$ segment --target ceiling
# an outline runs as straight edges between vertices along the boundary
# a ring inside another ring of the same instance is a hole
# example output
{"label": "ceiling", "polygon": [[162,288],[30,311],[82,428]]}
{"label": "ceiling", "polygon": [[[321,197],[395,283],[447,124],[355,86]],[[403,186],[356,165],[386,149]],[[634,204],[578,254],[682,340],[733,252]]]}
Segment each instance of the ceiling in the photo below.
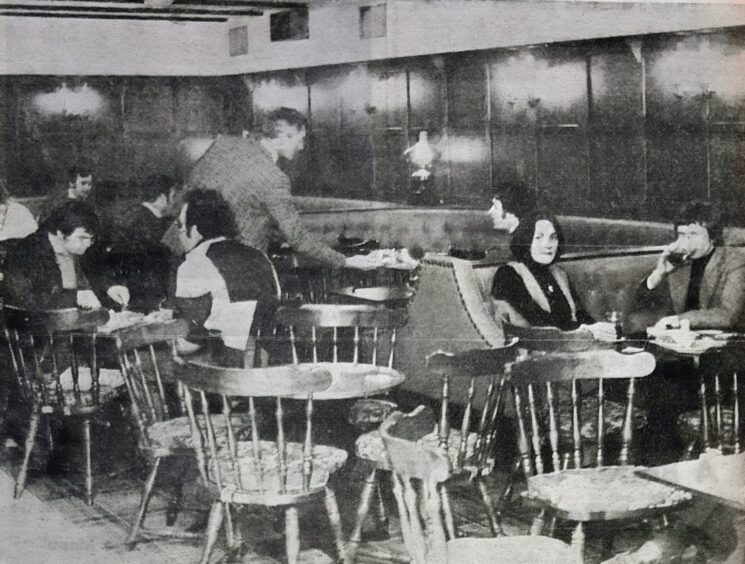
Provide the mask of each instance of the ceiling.
{"label": "ceiling", "polygon": [[47,18],[174,21],[202,21],[207,22],[226,21],[230,17],[260,16],[268,10],[307,8],[307,0],[292,1],[278,0],[0,0],[0,17],[24,17]]}

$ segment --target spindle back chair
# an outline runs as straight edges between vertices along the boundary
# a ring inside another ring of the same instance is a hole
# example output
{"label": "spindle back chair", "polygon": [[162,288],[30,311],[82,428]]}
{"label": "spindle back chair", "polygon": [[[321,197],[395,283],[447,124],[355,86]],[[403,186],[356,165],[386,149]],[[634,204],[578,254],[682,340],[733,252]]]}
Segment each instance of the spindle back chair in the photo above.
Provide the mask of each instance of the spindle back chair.
{"label": "spindle back chair", "polygon": [[[517,340],[513,340],[501,347],[489,349],[474,349],[456,353],[436,352],[427,357],[426,364],[434,378],[439,378],[441,383],[441,394],[437,424],[419,441],[429,446],[436,447],[448,455],[450,478],[465,477],[478,488],[493,536],[503,534],[498,511],[483,480],[492,471],[495,462],[494,453],[499,431],[498,426],[505,388],[504,367],[515,356]],[[389,471],[390,467],[379,431],[375,430],[360,436],[356,444],[357,457],[373,462],[375,467],[366,480],[358,510],[356,526],[350,538],[350,543],[355,551],[361,540],[362,525],[371,505],[373,491],[381,471]],[[453,412],[449,397],[451,386],[456,382],[468,389],[466,403],[462,410],[460,422],[452,430]],[[446,485],[441,485],[447,529],[451,538],[455,538],[456,532]],[[477,386],[483,393],[483,402],[475,432],[472,429]]]}
{"label": "spindle back chair", "polygon": [[393,491],[400,517],[402,537],[412,562],[416,564],[445,564],[453,562],[469,562],[476,564],[498,562],[511,563],[518,562],[567,563],[571,562],[567,545],[557,540],[546,537],[520,536],[482,539],[472,538],[447,538],[444,525],[447,521],[447,508],[441,488],[451,475],[451,458],[436,445],[425,445],[419,442],[400,437],[396,428],[409,418],[416,418],[422,410],[421,406],[408,416],[396,411],[380,426],[380,432],[392,469]]}
{"label": "spindle back chair", "polygon": [[741,414],[742,395],[745,395],[739,374],[743,368],[739,363],[739,353],[734,353],[731,358],[721,357],[728,352],[713,351],[711,362],[696,359],[695,368],[699,378],[699,406],[697,410],[684,412],[678,418],[678,427],[686,446],[686,458],[692,458],[710,449],[715,449],[721,454],[739,454],[745,447],[745,428]]}
{"label": "spindle back chair", "polygon": [[[314,444],[312,417],[314,407],[313,394],[328,388],[333,380],[328,371],[310,366],[283,366],[249,369],[221,368],[199,360],[188,361],[178,376],[184,387],[185,402],[194,435],[193,444],[201,474],[205,481],[214,485],[218,493],[210,514],[202,562],[207,563],[223,520],[227,520],[225,529],[231,548],[235,543],[230,505],[257,505],[285,508],[287,558],[290,563],[298,562],[299,546],[298,506],[323,496],[340,559],[344,557],[344,546],[338,509],[334,495],[327,483],[330,475],[344,464],[348,454],[341,449]],[[292,442],[291,430],[286,428],[285,415],[289,402],[304,402],[304,420],[298,435],[300,440]],[[241,440],[233,424],[233,409],[240,402],[246,402],[250,424],[250,439]],[[258,402],[270,400],[274,403],[274,430],[257,416]],[[220,397],[223,409],[222,414],[211,414],[208,393]],[[216,430],[220,426],[225,426],[227,439],[221,448]]]}
{"label": "spindle back chair", "polygon": [[[526,497],[543,508],[534,521],[532,530],[536,535],[542,530],[547,513],[551,516],[552,529],[555,517],[578,522],[571,539],[578,560],[584,556],[584,522],[639,518],[650,516],[669,510],[683,500],[674,488],[661,487],[635,475],[631,466],[634,424],[634,403],[637,379],[650,375],[655,367],[655,358],[650,353],[624,354],[611,350],[521,356],[508,367],[517,418],[520,461],[528,482]],[[620,409],[606,399],[606,389],[609,381],[625,382],[625,399]],[[568,387],[569,403],[559,402],[561,387]],[[582,385],[590,382],[595,388],[595,394],[582,394]],[[620,434],[620,443],[614,451],[609,437]],[[589,412],[594,414],[589,422],[583,419]]]}
{"label": "spindle back chair", "polygon": [[[122,328],[112,332],[109,338],[114,340],[119,365],[130,400],[130,410],[138,436],[139,449],[149,468],[137,513],[126,543],[132,548],[136,543],[139,530],[145,518],[148,506],[163,458],[170,456],[194,456],[190,445],[191,429],[183,402],[183,398],[173,377],[173,365],[177,340],[188,336],[189,326],[186,320],[173,320],[164,322]],[[180,508],[181,494],[181,481],[172,484],[173,490],[166,515],[166,525],[172,525],[175,521]]]}
{"label": "spindle back chair", "polygon": [[[23,460],[16,479],[15,498],[21,494],[25,486],[31,454],[37,444],[37,434],[42,417],[47,419],[47,437],[50,451],[53,447],[53,436],[47,417],[77,417],[82,420],[85,452],[85,499],[91,505],[93,497],[93,485],[90,418],[118,393],[116,389],[100,384],[95,331],[96,327],[104,324],[110,315],[103,309],[87,311],[73,309],[42,311],[32,311],[6,305],[4,309],[6,338],[9,346],[10,363],[15,377],[16,392],[21,405],[15,407],[27,411],[29,418]],[[80,364],[87,364],[90,375],[90,386],[80,386]],[[72,385],[63,385],[62,376],[69,366]]]}
{"label": "spindle back chair", "polygon": [[279,324],[288,328],[293,361],[296,365],[301,362],[346,362],[393,366],[397,331],[406,321],[406,311],[365,305],[318,304],[308,304],[295,308],[282,306],[276,315]]}

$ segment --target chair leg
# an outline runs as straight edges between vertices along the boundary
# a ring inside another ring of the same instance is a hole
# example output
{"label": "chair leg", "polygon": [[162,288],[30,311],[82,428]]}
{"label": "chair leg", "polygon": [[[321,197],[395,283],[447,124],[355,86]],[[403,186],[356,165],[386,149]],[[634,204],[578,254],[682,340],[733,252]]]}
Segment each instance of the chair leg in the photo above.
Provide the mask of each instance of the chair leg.
{"label": "chair leg", "polygon": [[26,437],[25,444],[24,456],[21,467],[17,476],[14,493],[14,498],[18,498],[24,489],[26,481],[29,463],[31,454],[35,445],[36,435],[39,425],[41,414],[34,410],[31,415],[28,432]]}
{"label": "chair leg", "polygon": [[346,563],[348,562],[345,552],[345,546],[341,522],[341,518],[336,498],[334,492],[330,488],[326,487],[324,500],[326,509],[333,534],[337,552],[338,560],[342,561]]}
{"label": "chair leg", "polygon": [[530,535],[536,536],[541,535],[545,524],[546,509],[542,509],[536,516],[533,521],[531,527],[530,531]]}
{"label": "chair leg", "polygon": [[361,542],[362,530],[365,520],[369,512],[375,485],[377,480],[378,470],[376,467],[367,477],[360,496],[360,503],[357,509],[355,525],[350,537],[347,556],[353,563],[357,551]]}
{"label": "chair leg", "polygon": [[582,564],[584,561],[584,555],[585,535],[582,522],[579,522],[576,526],[572,534],[571,541],[571,548],[575,558],[575,562]]}
{"label": "chair leg", "polygon": [[495,511],[492,499],[485,482],[483,479],[478,479],[477,483],[488,518],[492,536],[504,536],[504,532],[501,523],[501,515],[499,511]]}
{"label": "chair leg", "polygon": [[85,452],[85,495],[86,503],[90,506],[93,502],[93,477],[92,468],[91,445],[91,428],[90,419],[87,417],[83,419],[83,433]]}
{"label": "chair leg", "polygon": [[387,532],[389,523],[388,520],[387,510],[383,499],[381,487],[380,474],[378,474],[374,487],[374,494],[377,522],[379,528]]}
{"label": "chair leg", "polygon": [[218,534],[222,524],[223,518],[223,504],[218,500],[212,504],[210,512],[208,524],[202,556],[201,560],[201,564],[208,564],[210,555],[216,542]]}
{"label": "chair leg", "polygon": [[155,460],[145,483],[136,517],[127,539],[126,543],[131,550],[135,547],[137,534],[141,525],[144,520],[148,504],[151,497],[161,461],[160,456]]}
{"label": "chair leg", "polygon": [[299,525],[298,511],[296,507],[290,506],[285,511],[285,517],[286,551],[288,564],[297,564],[300,550]]}
{"label": "chair leg", "polygon": [[454,521],[448,491],[444,483],[440,488],[440,495],[445,521],[446,529],[451,540],[457,538],[457,533],[455,528]]}
{"label": "chair leg", "polygon": [[181,475],[179,475],[176,482],[173,486],[173,490],[169,499],[166,511],[166,526],[173,526],[175,523],[181,510],[183,494],[183,479]]}

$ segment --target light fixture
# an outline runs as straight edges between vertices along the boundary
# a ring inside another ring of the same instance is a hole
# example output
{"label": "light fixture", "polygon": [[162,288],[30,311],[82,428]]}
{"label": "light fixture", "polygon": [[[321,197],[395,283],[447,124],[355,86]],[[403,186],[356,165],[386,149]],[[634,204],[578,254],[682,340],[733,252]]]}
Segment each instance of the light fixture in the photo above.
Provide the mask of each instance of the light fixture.
{"label": "light fixture", "polygon": [[428,141],[428,132],[425,130],[420,132],[417,143],[405,150],[403,155],[408,157],[409,162],[418,168],[413,172],[411,176],[425,182],[430,177],[431,173],[430,169],[436,157],[435,151]]}

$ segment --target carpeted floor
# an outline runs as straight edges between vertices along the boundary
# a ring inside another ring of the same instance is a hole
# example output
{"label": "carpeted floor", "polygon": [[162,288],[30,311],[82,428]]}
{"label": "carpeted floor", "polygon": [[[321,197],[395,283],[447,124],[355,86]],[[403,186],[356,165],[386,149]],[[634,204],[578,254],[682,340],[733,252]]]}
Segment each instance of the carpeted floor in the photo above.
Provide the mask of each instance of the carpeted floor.
{"label": "carpeted floor", "polygon": [[[157,484],[145,524],[146,539],[130,551],[124,543],[138,504],[144,475],[142,465],[137,463],[132,444],[113,429],[103,429],[95,432],[96,494],[93,507],[87,506],[81,497],[81,446],[75,432],[67,433],[62,450],[64,455],[51,466],[52,473],[38,472],[30,477],[28,488],[17,501],[12,498],[13,480],[21,455],[20,447],[0,449],[0,562],[32,564],[59,563],[183,563],[197,562],[201,553],[200,538],[188,540],[160,537],[179,533],[199,518],[205,502],[194,483],[184,491],[184,507],[174,527],[165,527],[166,497],[162,491],[163,483]],[[251,509],[241,513],[245,551],[234,560],[268,564],[285,560],[282,514],[264,509]],[[608,528],[588,527],[586,563],[600,563],[611,554],[635,549],[658,534],[651,523],[617,523]],[[331,562],[335,552],[323,505],[319,503],[303,509],[301,515],[301,561],[314,563]],[[467,484],[450,490],[456,522],[462,536],[489,537],[488,523],[476,489]],[[363,543],[356,560],[363,564],[407,561],[388,485],[383,490],[390,516],[390,539]],[[368,469],[352,460],[333,479],[331,485],[337,494],[346,536],[351,530],[361,487]],[[674,529],[683,532],[683,540],[677,540],[676,550],[692,546],[705,547],[712,544],[695,530],[696,524],[712,519],[712,509],[697,508],[698,515],[687,520],[675,516]],[[518,499],[504,512],[504,529],[509,536],[528,532],[534,510],[521,504]],[[488,478],[488,486],[496,496],[503,488],[506,473],[498,471]],[[226,562],[222,534],[210,562]],[[714,551],[720,549],[726,553],[728,535],[726,519]],[[571,526],[558,522],[556,537],[569,541]],[[711,549],[694,551],[695,558],[688,562],[706,562]],[[613,542],[608,544],[609,532],[613,532]]]}

